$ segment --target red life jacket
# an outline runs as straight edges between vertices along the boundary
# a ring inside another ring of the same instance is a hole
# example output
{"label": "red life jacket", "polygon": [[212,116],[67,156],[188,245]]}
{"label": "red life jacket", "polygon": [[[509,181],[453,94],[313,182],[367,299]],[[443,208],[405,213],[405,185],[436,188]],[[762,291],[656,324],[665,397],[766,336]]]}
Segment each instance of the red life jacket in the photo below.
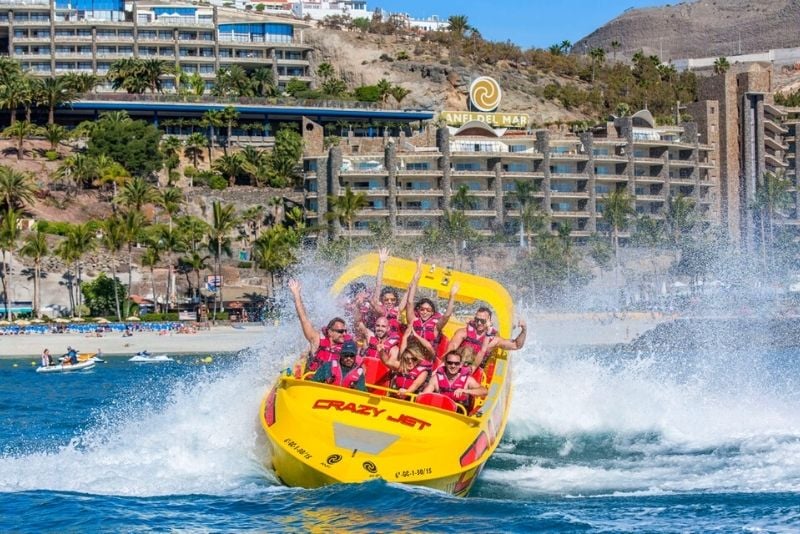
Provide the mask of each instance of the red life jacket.
{"label": "red life jacket", "polygon": [[498,332],[493,328],[488,329],[484,334],[479,334],[475,328],[474,323],[471,321],[467,323],[466,330],[466,335],[459,348],[467,345],[473,347],[475,354],[478,354],[483,347],[483,343],[486,337],[494,337]]}
{"label": "red life jacket", "polygon": [[407,390],[413,385],[414,381],[424,372],[430,372],[430,366],[425,364],[425,362],[422,362],[410,370],[403,373],[396,371],[392,379],[392,387],[395,389],[405,389]]}
{"label": "red life jacket", "polygon": [[[380,358],[378,347],[381,340],[374,336],[372,336],[367,340],[367,345],[364,350],[364,356],[367,357]],[[383,340],[383,346],[386,351],[395,346],[399,345],[401,339],[389,332]]]}
{"label": "red life jacket", "polygon": [[460,389],[465,389],[471,373],[469,367],[462,367],[457,375],[452,382],[448,379],[443,366],[439,367],[435,373],[435,378],[437,382],[439,393],[449,398],[465,407],[468,414],[471,409],[472,401],[472,396],[468,395],[455,395],[455,390]]}
{"label": "red life jacket", "polygon": [[332,361],[338,361],[342,346],[344,342],[352,339],[351,335],[345,335],[342,343],[332,343],[330,339],[326,336],[327,329],[323,329],[322,335],[320,339],[319,346],[315,354],[308,362],[306,372],[314,372],[320,367],[323,362]]}
{"label": "red life jacket", "polygon": [[399,320],[400,313],[398,308],[394,307],[390,307],[384,306],[385,314],[384,314],[388,321],[389,325],[389,331],[393,334],[399,336],[403,334],[402,326]]}
{"label": "red life jacket", "polygon": [[436,331],[436,327],[438,322],[442,316],[440,313],[434,313],[428,320],[424,321],[416,314],[412,326],[417,334],[425,339],[432,344],[435,344],[437,336]]}
{"label": "red life jacket", "polygon": [[328,379],[327,383],[348,388],[352,388],[359,380],[363,376],[365,372],[360,363],[355,364],[347,373],[343,375],[343,369],[337,360],[331,360],[331,366],[332,376]]}

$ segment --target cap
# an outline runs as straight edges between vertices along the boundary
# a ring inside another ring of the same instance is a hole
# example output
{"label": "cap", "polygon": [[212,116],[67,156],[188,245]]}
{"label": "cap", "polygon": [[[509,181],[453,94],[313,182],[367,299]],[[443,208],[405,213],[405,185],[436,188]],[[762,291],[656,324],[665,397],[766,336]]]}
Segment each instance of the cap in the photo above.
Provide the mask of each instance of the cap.
{"label": "cap", "polygon": [[343,343],[342,348],[340,352],[341,355],[357,355],[357,345],[355,341],[351,340],[348,340]]}

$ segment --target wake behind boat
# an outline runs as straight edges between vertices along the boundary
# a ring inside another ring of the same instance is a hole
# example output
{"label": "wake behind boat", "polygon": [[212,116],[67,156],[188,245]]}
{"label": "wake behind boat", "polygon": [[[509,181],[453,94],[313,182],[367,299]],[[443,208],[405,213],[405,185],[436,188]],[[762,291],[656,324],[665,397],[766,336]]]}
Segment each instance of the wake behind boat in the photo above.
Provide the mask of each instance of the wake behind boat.
{"label": "wake behind boat", "polygon": [[93,359],[89,359],[75,364],[60,363],[62,364],[43,366],[39,366],[36,370],[37,373],[47,373],[70,372],[92,369],[96,365],[96,361]]}
{"label": "wake behind boat", "polygon": [[169,362],[174,360],[166,354],[153,355],[147,350],[139,352],[128,360],[128,361],[136,363],[152,363]]}
{"label": "wake behind boat", "polygon": [[[355,483],[376,479],[430,487],[460,496],[467,494],[502,437],[508,417],[511,393],[511,368],[507,352],[497,349],[491,354],[482,383],[489,392],[469,413],[436,393],[403,394],[374,380],[375,369],[366,369],[368,392],[308,380],[309,375],[296,372],[279,377],[262,402],[259,416],[271,449],[271,464],[280,480],[289,486],[314,487],[336,483]],[[494,309],[499,334],[508,338],[512,328],[512,301],[505,288],[493,280],[426,265],[418,286],[446,295],[453,283],[461,285],[456,300],[466,304],[485,302]],[[375,276],[379,259],[376,254],[356,258],[334,284],[331,292],[336,295],[357,278]],[[406,288],[416,267],[414,262],[391,257],[385,266],[383,284],[398,288]],[[450,320],[444,332],[449,337],[465,324]]]}

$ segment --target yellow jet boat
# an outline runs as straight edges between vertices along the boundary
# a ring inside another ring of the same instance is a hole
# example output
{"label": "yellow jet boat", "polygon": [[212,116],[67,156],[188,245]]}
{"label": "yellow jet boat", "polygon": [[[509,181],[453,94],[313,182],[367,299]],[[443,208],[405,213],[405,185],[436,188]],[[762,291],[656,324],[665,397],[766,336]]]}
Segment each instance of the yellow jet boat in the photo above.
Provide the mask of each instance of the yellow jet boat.
{"label": "yellow jet boat", "polygon": [[[391,389],[368,382],[368,393],[306,380],[298,373],[281,375],[262,401],[259,417],[271,449],[271,466],[285,485],[311,488],[337,483],[356,483],[377,479],[433,488],[459,496],[466,496],[503,435],[508,417],[512,388],[510,359],[505,351],[496,350],[489,358],[484,379],[488,394],[471,413],[447,410],[424,402],[426,394],[403,399],[393,397]],[[418,287],[432,290],[447,299],[452,283],[461,286],[455,299],[462,304],[491,306],[498,334],[509,339],[512,328],[513,303],[505,288],[493,280],[426,264]],[[334,283],[331,293],[336,296],[351,283],[364,277],[375,277],[378,266],[378,254],[368,254],[355,259]],[[416,262],[391,257],[384,266],[384,285],[406,289],[416,268]],[[464,324],[451,319],[444,333],[449,337]]]}

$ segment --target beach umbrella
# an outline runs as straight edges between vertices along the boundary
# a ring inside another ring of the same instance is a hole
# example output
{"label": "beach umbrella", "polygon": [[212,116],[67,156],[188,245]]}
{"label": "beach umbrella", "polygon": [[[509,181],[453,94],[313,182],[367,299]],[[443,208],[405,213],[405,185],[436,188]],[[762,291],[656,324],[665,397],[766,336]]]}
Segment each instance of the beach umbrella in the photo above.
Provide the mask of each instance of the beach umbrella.
{"label": "beach umbrella", "polygon": [[74,317],[76,318],[72,318],[72,322],[83,322],[86,320],[81,317]]}
{"label": "beach umbrella", "polygon": [[40,324],[46,322],[42,319],[41,319],[36,318],[31,320],[31,323],[38,324]]}
{"label": "beach umbrella", "polygon": [[31,324],[30,321],[22,319],[17,319],[19,320],[14,321],[14,324],[21,326],[27,326]]}
{"label": "beach umbrella", "polygon": [[140,321],[141,319],[139,317],[135,316],[130,316],[126,318],[126,321]]}
{"label": "beach umbrella", "polygon": [[12,324],[9,321],[5,320],[0,320],[0,325],[4,326]]}
{"label": "beach umbrella", "polygon": [[99,318],[95,318],[95,322],[103,324],[111,322],[110,321],[104,317],[97,317]]}
{"label": "beach umbrella", "polygon": [[70,321],[64,318],[56,318],[54,321],[54,322],[59,323],[69,323]]}

